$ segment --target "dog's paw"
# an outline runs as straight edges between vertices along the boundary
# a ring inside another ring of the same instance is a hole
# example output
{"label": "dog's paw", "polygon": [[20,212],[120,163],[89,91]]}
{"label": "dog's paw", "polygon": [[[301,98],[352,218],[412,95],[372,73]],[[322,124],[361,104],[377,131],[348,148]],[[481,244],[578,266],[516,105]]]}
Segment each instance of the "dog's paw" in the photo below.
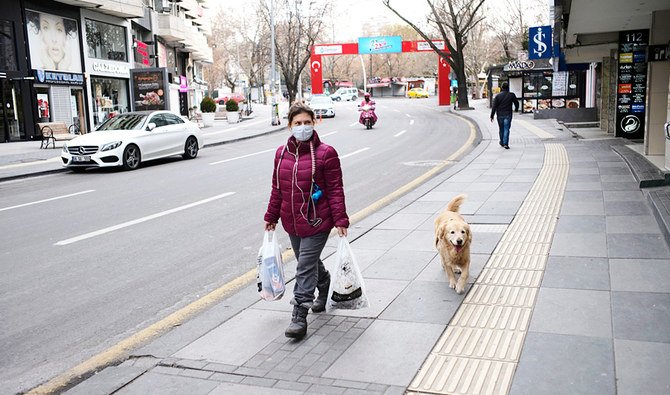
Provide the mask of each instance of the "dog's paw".
{"label": "dog's paw", "polygon": [[449,284],[450,288],[455,289],[456,287],[456,282],[454,281],[450,281]]}
{"label": "dog's paw", "polygon": [[459,283],[459,284],[456,285],[455,289],[458,295],[459,294],[463,294],[465,290],[465,286],[464,285]]}

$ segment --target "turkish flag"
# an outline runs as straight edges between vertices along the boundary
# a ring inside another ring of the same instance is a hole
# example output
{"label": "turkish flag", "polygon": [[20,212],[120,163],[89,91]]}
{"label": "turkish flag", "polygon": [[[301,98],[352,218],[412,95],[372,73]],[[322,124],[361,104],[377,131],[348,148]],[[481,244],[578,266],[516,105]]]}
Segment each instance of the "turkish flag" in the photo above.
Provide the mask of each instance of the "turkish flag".
{"label": "turkish flag", "polygon": [[310,58],[310,68],[311,72],[312,84],[312,94],[323,94],[322,68],[322,59],[321,55],[316,55],[312,54]]}

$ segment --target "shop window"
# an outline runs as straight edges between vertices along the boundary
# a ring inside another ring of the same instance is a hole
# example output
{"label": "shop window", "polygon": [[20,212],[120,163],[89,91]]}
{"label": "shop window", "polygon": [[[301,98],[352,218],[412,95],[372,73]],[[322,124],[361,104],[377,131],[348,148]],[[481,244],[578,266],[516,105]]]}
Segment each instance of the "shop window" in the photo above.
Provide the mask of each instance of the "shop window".
{"label": "shop window", "polygon": [[94,123],[96,126],[108,119],[129,111],[128,93],[127,80],[111,78],[91,77],[91,85],[93,97]]}
{"label": "shop window", "polygon": [[49,95],[49,87],[37,87],[36,85],[35,89],[37,94],[37,109],[39,122],[50,122],[51,120],[50,102]]}
{"label": "shop window", "polygon": [[86,19],[86,41],[88,49],[88,54],[89,58],[93,58],[118,61],[127,61],[127,36],[125,27],[109,24],[102,22]]}
{"label": "shop window", "polygon": [[18,67],[16,55],[15,40],[14,33],[13,22],[5,20],[0,20],[0,70],[10,70],[14,71],[18,70]]}

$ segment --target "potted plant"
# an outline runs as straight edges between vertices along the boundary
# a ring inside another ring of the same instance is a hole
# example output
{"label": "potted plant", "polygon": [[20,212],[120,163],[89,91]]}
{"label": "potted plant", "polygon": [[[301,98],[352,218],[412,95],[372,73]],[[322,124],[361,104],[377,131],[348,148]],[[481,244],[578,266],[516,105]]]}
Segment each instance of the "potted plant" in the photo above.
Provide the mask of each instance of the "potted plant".
{"label": "potted plant", "polygon": [[226,102],[226,106],[227,116],[228,123],[235,123],[239,122],[240,119],[239,108],[238,102],[234,99],[233,98],[229,98]]}
{"label": "potted plant", "polygon": [[216,104],[214,100],[209,96],[205,96],[202,100],[200,104],[200,109],[202,113],[203,127],[209,127],[214,125],[214,120],[216,108]]}

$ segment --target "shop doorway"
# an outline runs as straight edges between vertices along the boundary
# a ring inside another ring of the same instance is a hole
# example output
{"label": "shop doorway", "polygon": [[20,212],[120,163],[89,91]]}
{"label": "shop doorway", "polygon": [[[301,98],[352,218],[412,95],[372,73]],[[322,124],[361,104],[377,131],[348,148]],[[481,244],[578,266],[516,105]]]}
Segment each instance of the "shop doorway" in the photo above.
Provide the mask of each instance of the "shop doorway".
{"label": "shop doorway", "polygon": [[18,141],[26,138],[25,132],[25,128],[23,124],[23,113],[21,92],[17,82],[3,79],[0,79],[0,99],[2,102],[2,108],[0,108],[0,134],[5,142],[14,141]]}
{"label": "shop doorway", "polygon": [[79,88],[72,88],[71,91],[70,101],[72,118],[72,124],[77,126],[81,135],[87,133],[84,102],[84,94],[83,89]]}

